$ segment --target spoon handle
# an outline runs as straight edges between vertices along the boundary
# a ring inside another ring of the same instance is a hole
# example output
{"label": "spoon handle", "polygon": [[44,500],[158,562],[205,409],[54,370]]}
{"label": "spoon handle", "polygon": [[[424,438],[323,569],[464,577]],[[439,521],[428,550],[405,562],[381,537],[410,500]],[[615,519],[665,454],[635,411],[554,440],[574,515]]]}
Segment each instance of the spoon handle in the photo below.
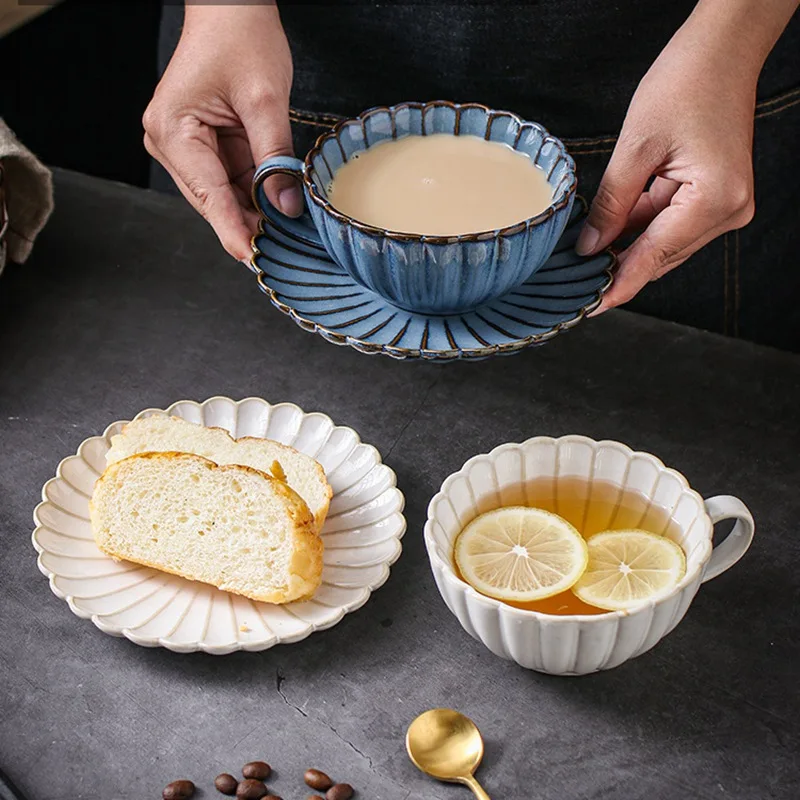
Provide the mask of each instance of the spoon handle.
{"label": "spoon handle", "polygon": [[464,778],[463,779],[463,783],[471,789],[477,800],[492,800],[481,786],[474,776],[469,776]]}

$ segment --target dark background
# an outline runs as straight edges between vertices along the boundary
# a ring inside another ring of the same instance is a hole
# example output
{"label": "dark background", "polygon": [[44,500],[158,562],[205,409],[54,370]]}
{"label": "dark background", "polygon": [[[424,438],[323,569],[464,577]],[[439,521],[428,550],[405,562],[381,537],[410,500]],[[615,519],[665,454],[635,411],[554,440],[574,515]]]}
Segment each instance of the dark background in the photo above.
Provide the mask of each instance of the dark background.
{"label": "dark background", "polygon": [[66,0],[0,40],[0,115],[33,152],[46,163],[139,186],[148,186],[150,160],[142,144],[141,117],[158,80],[158,37],[161,12],[161,0],[91,2]]}
{"label": "dark background", "polygon": [[[150,158],[143,147],[141,118],[178,35],[182,17],[181,0],[156,0],[66,0],[0,40],[0,115],[43,163],[141,187],[176,192],[170,178]],[[797,181],[785,177],[800,174],[800,152],[795,145],[800,115],[800,12],[795,18],[768,59],[759,84],[755,130],[756,218],[745,230],[727,233],[704,248],[684,267],[654,283],[627,305],[628,309],[800,353],[800,325],[796,298],[800,277],[794,256],[800,248]],[[283,19],[294,45],[296,105],[317,110],[338,110],[321,101],[332,87],[304,85],[314,76],[327,78],[319,68],[320,44],[329,35],[325,24],[308,26],[308,3],[282,0]],[[616,111],[584,135],[607,137],[603,139],[565,139],[578,164],[582,193],[590,199],[607,164],[629,95],[654,56],[642,51],[631,69],[629,88],[618,91]],[[649,11],[657,22],[647,27],[647,43],[656,50],[674,28],[694,0],[659,0]],[[620,14],[623,8],[642,10],[635,0],[584,0],[599,19],[606,8]],[[623,53],[623,61],[634,61],[634,50],[617,41],[594,55],[602,62],[606,50]],[[295,135],[304,134],[307,142],[296,149],[302,153],[323,128],[296,124]],[[528,0],[535,10],[559,8],[561,0]],[[383,39],[363,44],[374,60],[383,47]],[[554,116],[559,110],[557,92],[552,106],[540,98],[542,110]],[[382,0],[380,13],[389,16],[397,0]],[[363,99],[353,103],[352,114],[373,103]],[[481,5],[488,0],[463,0],[462,5]],[[355,4],[358,0],[337,0],[336,6]],[[563,0],[565,9],[583,0]],[[385,102],[408,98],[375,96]],[[334,9],[334,15],[346,19],[343,9]],[[292,31],[303,30],[304,37],[291,36]],[[420,5],[435,5],[442,0],[430,0]],[[424,18],[421,7],[414,14]]]}

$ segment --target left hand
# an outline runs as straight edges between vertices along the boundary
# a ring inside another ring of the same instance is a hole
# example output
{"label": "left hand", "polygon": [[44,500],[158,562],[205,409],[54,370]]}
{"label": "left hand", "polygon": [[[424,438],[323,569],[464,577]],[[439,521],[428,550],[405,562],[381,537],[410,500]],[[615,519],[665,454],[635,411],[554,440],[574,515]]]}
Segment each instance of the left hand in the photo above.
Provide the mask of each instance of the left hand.
{"label": "left hand", "polygon": [[[762,63],[756,53],[749,58],[727,40],[724,32],[709,33],[708,27],[686,24],[671,40],[640,83],[634,95],[619,138],[575,249],[581,254],[591,254],[611,244],[622,233],[643,230],[634,243],[620,254],[617,276],[596,314],[631,300],[649,281],[659,279],[717,236],[748,224],[754,215],[752,148],[756,85]],[[647,192],[644,186],[655,176]]]}

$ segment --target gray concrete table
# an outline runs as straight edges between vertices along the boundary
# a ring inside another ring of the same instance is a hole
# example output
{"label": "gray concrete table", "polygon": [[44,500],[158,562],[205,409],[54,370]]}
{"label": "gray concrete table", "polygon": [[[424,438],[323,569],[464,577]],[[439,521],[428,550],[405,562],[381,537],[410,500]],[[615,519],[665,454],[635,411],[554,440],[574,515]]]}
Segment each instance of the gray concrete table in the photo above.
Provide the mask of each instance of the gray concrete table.
{"label": "gray concrete table", "polygon": [[[607,314],[536,350],[506,359],[438,366],[365,356],[302,331],[267,303],[247,269],[224,256],[206,224],[178,200],[68,173],[57,175],[57,211],[26,267],[9,267],[0,284],[0,765],[32,800],[148,800],[175,777],[190,777],[213,798],[212,777],[252,759],[266,759],[278,768],[273,788],[287,800],[304,800],[303,770],[316,765],[357,786],[363,800],[466,799],[466,789],[430,782],[407,762],[402,739],[409,720],[428,707],[452,705],[477,720],[488,746],[480,776],[494,800],[644,800],[800,798],[800,646],[797,639],[800,592],[800,358],[625,313]],[[365,607],[326,632],[266,652],[215,657],[147,649],[105,635],[54,597],[37,569],[30,539],[32,509],[59,460],[113,420],[183,398],[203,399],[214,394],[294,402],[356,429],[394,468],[407,499],[405,549],[388,582]],[[578,679],[560,679],[529,672],[498,659],[466,635],[441,602],[428,568],[421,535],[427,502],[444,478],[473,454],[534,435],[573,433],[618,439],[660,455],[705,494],[734,493],[749,503],[758,524],[754,546],[740,565],[703,588],[684,622],[650,654],[610,672]]]}

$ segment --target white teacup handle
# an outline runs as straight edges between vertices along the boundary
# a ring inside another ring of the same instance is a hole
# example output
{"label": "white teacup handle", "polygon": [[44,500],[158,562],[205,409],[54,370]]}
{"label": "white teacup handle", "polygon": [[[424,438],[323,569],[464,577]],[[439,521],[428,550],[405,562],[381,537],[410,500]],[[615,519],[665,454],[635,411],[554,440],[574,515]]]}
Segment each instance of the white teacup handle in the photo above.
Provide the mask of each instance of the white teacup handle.
{"label": "white teacup handle", "polygon": [[703,582],[713,579],[734,565],[747,551],[752,541],[755,529],[754,521],[751,513],[742,501],[733,496],[720,495],[705,500],[706,511],[714,524],[725,519],[736,519],[735,525],[727,537],[718,545],[714,547],[703,577]]}

